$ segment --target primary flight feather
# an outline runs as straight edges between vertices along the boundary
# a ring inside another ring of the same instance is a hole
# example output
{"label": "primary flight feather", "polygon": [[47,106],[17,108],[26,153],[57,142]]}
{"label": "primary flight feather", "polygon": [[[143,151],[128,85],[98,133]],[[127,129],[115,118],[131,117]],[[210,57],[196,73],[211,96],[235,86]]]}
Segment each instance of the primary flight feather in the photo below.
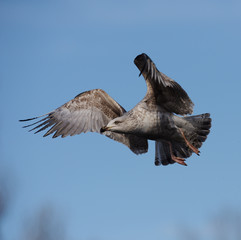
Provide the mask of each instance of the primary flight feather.
{"label": "primary flight feather", "polygon": [[199,155],[199,149],[209,133],[211,125],[211,119],[209,113],[193,116],[187,116],[181,117],[174,114],[182,115],[191,114],[193,110],[193,103],[187,94],[179,84],[158,70],[153,62],[147,55],[143,53],[137,56],[134,61],[144,78],[147,85],[147,92],[143,100],[138,103],[135,107],[128,112],[102,89],[96,89],[84,92],[55,110],[42,116],[19,121],[31,121],[42,117],[42,119],[23,127],[34,126],[30,131],[34,130],[37,133],[51,127],[44,135],[44,137],[53,134],[53,138],[60,136],[64,137],[71,136],[85,132],[96,132],[104,135],[127,146],[136,154],[141,154],[148,151],[148,140],[155,140],[155,165],[165,165],[176,162],[186,166],[185,160],[194,152]]}

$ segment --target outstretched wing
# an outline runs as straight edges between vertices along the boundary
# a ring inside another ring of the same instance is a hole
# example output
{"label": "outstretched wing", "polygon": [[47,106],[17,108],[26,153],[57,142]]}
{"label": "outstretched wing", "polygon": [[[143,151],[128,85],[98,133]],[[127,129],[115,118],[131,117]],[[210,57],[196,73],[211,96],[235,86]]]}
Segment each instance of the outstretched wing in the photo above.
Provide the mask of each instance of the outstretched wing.
{"label": "outstretched wing", "polygon": [[[54,133],[53,138],[60,136],[62,137],[71,136],[85,132],[95,132],[100,133],[100,129],[108,124],[109,121],[124,114],[127,111],[104,91],[100,89],[96,89],[84,92],[76,96],[76,97],[50,113],[34,118],[19,121],[28,121],[37,119],[42,117],[42,119],[23,127],[30,127],[36,124],[39,124],[29,131],[37,130],[34,132],[37,133],[51,127],[44,135],[44,137]],[[120,134],[107,131],[102,134],[112,139],[122,143],[129,147],[136,154],[147,152],[148,147],[147,140],[142,138],[125,134]]]}
{"label": "outstretched wing", "polygon": [[165,108],[167,111],[182,115],[191,114],[193,110],[193,103],[183,88],[175,81],[159,71],[156,67],[152,60],[147,55],[143,53],[143,54],[137,56],[134,61],[135,64],[141,72],[140,71],[140,75],[142,74],[145,79],[147,84],[147,88],[148,88],[146,97],[149,97],[154,94],[155,97],[158,104]]}

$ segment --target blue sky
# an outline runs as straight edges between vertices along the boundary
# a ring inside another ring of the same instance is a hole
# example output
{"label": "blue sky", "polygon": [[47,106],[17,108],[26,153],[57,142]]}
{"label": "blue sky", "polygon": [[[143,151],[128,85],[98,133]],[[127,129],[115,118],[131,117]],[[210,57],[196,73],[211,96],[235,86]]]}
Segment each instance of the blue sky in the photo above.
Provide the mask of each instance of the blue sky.
{"label": "blue sky", "polygon": [[[180,240],[179,228],[187,228],[200,233],[206,239],[211,239],[210,226],[210,219],[224,209],[233,209],[237,212],[241,212],[241,160],[239,135],[241,130],[240,94],[241,58],[241,1],[153,1],[24,1],[4,1],[0,1],[0,48],[1,108],[0,171],[10,189],[9,199],[1,227],[4,240],[16,240],[25,234],[26,222],[32,221],[41,209],[51,208],[62,222],[68,240],[108,240],[153,239]],[[154,145],[150,141],[148,154],[136,156],[123,145],[94,133],[82,134],[78,136],[61,139],[43,138],[39,135],[33,135],[22,128],[18,120],[44,114],[58,107],[81,92],[100,87],[128,110],[143,98],[147,87],[142,77],[138,78],[139,72],[133,62],[134,57],[143,52],[147,53],[157,65],[158,69],[174,79],[183,86],[195,104],[194,114],[210,112],[213,120],[211,133],[201,149],[201,157],[194,155],[187,160],[188,168],[178,165],[154,167]]]}

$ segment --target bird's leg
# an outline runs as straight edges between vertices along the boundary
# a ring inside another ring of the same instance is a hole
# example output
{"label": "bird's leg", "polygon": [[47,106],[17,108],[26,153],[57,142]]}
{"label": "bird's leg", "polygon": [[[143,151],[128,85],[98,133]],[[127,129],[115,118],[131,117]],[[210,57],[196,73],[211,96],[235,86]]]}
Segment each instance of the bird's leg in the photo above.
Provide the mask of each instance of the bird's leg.
{"label": "bird's leg", "polygon": [[185,162],[185,159],[183,158],[174,156],[172,149],[172,145],[171,142],[167,142],[169,143],[170,151],[171,156],[172,160],[182,165],[188,166],[187,165]]}
{"label": "bird's leg", "polygon": [[198,155],[199,155],[200,151],[189,142],[186,138],[183,131],[179,128],[180,131],[185,141],[185,142],[190,149],[195,153]]}

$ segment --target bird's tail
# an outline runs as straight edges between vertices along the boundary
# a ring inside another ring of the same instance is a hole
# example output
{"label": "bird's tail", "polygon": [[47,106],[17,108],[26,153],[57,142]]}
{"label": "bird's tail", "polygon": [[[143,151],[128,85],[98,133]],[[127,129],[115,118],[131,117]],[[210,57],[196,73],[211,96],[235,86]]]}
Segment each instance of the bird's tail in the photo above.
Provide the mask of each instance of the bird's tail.
{"label": "bird's tail", "polygon": [[[207,139],[207,135],[209,134],[211,126],[211,119],[209,113],[199,115],[191,116],[181,118],[177,117],[175,122],[177,126],[181,129],[187,141],[198,150],[201,147],[203,142]],[[170,164],[175,163],[171,156],[170,147],[167,142],[156,141],[156,149],[155,164],[158,165],[163,164],[161,165],[166,165]],[[193,152],[191,148],[184,142],[171,141],[172,154],[177,157],[185,159],[191,156]]]}
{"label": "bird's tail", "polygon": [[[211,124],[211,120],[209,112],[204,114],[202,114],[193,116],[183,117],[182,119],[184,120],[180,126],[179,126],[183,133],[186,139],[192,146],[198,150],[202,145],[202,144],[207,138],[207,136],[210,132]],[[172,142],[173,154],[178,157],[184,158],[188,158],[192,155],[193,151],[187,144],[183,143],[176,142]]]}
{"label": "bird's tail", "polygon": [[204,113],[206,114],[202,114],[193,116],[184,117],[188,124],[187,123],[183,129],[182,127],[185,136],[190,143],[196,148],[199,149],[202,145],[202,144],[207,138],[207,136],[210,132],[211,125],[211,121],[210,114],[208,113]]}

